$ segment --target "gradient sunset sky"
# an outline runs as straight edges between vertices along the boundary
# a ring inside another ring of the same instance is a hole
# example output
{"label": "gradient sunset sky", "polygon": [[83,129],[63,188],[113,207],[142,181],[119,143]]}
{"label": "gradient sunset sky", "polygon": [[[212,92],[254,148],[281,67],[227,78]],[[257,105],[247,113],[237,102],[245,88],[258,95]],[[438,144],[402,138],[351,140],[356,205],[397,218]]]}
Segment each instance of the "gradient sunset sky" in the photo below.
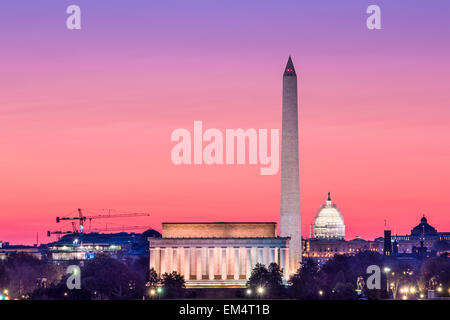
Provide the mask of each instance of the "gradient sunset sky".
{"label": "gradient sunset sky", "polygon": [[[124,221],[108,221],[109,225],[146,225],[160,231],[161,222],[194,221],[279,221],[280,175],[260,176],[259,165],[178,166],[172,165],[170,135],[177,127],[192,130],[193,120],[202,120],[204,128],[281,128],[281,77],[288,57],[292,55],[299,79],[301,198],[302,232],[306,237],[314,217],[329,191],[345,217],[347,240],[359,236],[368,240],[383,235],[384,219],[394,234],[408,234],[424,214],[439,231],[450,231],[450,0],[371,1],[351,0],[342,1],[180,0],[95,0],[0,0],[0,240],[15,243],[34,243],[38,232],[40,240],[47,243],[46,230],[61,229],[54,218],[75,212],[77,208],[98,209],[108,208],[137,212],[149,211],[152,216]],[[82,30],[72,31],[66,29],[66,7],[71,4],[80,5],[82,12]],[[373,3],[382,9],[382,30],[369,31],[366,27],[366,8]],[[106,221],[98,221],[95,227],[104,227]]]}

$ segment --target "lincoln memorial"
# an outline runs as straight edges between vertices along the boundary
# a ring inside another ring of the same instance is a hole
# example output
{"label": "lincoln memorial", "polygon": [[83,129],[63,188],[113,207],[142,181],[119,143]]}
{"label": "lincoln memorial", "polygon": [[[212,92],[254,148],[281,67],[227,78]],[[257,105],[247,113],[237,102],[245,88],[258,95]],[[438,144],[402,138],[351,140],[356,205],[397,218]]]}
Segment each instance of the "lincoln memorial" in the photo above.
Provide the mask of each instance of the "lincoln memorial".
{"label": "lincoln memorial", "polygon": [[150,248],[150,268],[154,269],[158,275],[175,271],[184,276],[187,287],[216,287],[220,286],[233,287],[243,287],[250,276],[253,267],[259,262],[267,266],[273,262],[278,263],[283,270],[285,279],[288,279],[289,271],[289,238],[276,237],[276,223],[271,222],[229,223],[162,223],[162,238],[149,238]]}

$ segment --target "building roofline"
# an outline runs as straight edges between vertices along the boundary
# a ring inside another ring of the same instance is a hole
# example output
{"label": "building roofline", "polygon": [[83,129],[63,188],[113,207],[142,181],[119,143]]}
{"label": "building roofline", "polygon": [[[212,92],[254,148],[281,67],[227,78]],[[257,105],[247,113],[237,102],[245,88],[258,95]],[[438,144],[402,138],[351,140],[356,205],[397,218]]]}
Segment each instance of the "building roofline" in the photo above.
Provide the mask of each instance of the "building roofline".
{"label": "building roofline", "polygon": [[278,224],[275,222],[164,222],[161,224],[165,225],[163,224]]}

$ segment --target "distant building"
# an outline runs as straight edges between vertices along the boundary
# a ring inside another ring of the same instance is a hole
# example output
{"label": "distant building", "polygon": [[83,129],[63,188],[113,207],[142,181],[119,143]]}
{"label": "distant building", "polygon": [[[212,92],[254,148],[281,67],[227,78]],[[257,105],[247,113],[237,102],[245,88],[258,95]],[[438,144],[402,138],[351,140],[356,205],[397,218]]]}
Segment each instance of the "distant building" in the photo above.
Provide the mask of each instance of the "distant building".
{"label": "distant building", "polygon": [[425,214],[421,219],[419,224],[412,229],[409,235],[392,235],[392,240],[393,252],[396,254],[418,254],[420,250],[423,254],[423,249],[419,248],[426,248],[426,251],[435,254],[442,250],[438,246],[439,242],[450,243],[450,232],[439,232],[432,226],[428,222]]}
{"label": "distant building", "polygon": [[11,246],[9,242],[4,242],[0,241],[0,260],[3,260],[8,256],[20,253],[24,253],[32,255],[37,258],[40,259],[42,258],[42,248],[40,247],[35,246],[17,245],[12,245]]}
{"label": "distant building", "polygon": [[58,241],[48,244],[48,249],[47,254],[49,259],[54,261],[81,260],[93,259],[95,255],[101,253],[108,254],[115,257],[125,257],[140,256],[148,254],[148,238],[160,238],[162,234],[152,229],[150,229],[141,234],[121,232],[122,233],[108,233],[104,234],[100,233],[73,234],[65,235]]}
{"label": "distant building", "polygon": [[[424,215],[419,224],[412,229],[410,235],[392,235],[390,230],[384,230],[384,237],[380,237],[372,241],[368,241],[358,238],[348,241],[330,236],[337,234],[333,232],[327,233],[329,238],[322,236],[307,239],[303,239],[303,257],[312,259],[321,265],[336,254],[354,255],[359,252],[366,251],[377,252],[381,254],[392,256],[399,259],[405,259],[422,260],[437,255],[445,253],[450,253],[450,232],[439,232],[429,224]],[[333,216],[336,217],[336,211]],[[330,228],[331,231],[336,228]],[[321,235],[325,234],[322,231]]]}
{"label": "distant building", "polygon": [[382,238],[379,238],[373,241],[368,241],[358,237],[350,241],[333,239],[328,240],[324,239],[318,239],[314,238],[308,239],[303,239],[303,258],[309,258],[311,259],[320,265],[324,263],[335,255],[349,255],[351,256],[364,251],[368,251],[377,252],[383,255],[383,249],[384,243]]}
{"label": "distant building", "polygon": [[329,191],[327,200],[325,204],[321,206],[314,220],[314,238],[322,240],[343,240],[345,237],[345,227],[344,218],[337,206],[337,205],[332,203],[331,197]]}

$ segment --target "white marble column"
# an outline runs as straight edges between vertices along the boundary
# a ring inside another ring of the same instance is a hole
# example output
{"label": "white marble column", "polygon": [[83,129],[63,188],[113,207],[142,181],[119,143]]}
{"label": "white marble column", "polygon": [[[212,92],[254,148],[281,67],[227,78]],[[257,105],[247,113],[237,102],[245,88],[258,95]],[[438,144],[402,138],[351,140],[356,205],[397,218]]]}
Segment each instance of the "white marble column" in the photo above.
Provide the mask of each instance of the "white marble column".
{"label": "white marble column", "polygon": [[240,271],[240,257],[239,252],[240,254],[240,249],[238,248],[232,248],[232,252],[234,257],[234,263],[233,267],[234,275],[234,280],[238,280],[239,279]]}
{"label": "white marble column", "polygon": [[258,256],[257,247],[252,247],[251,250],[251,269],[253,269],[257,262]]}
{"label": "white marble column", "polygon": [[165,252],[165,272],[169,273],[172,272],[173,251],[171,247],[166,247]]}
{"label": "white marble column", "polygon": [[241,247],[240,249],[239,247],[240,262],[239,275],[247,275],[247,248],[243,247]]}
{"label": "white marble column", "polygon": [[201,277],[203,280],[203,275],[208,276],[209,272],[208,254],[208,247],[202,247],[202,277]]}
{"label": "white marble column", "polygon": [[227,279],[231,277],[232,278],[234,278],[235,260],[235,248],[231,247],[227,247]]}
{"label": "white marble column", "polygon": [[214,269],[215,265],[214,256],[214,248],[208,248],[208,264],[209,280],[214,280]]}
{"label": "white marble column", "polygon": [[227,278],[228,257],[227,252],[228,254],[228,251],[226,247],[225,248],[221,248],[221,260],[220,264],[221,266],[221,270],[222,280],[226,280]]}
{"label": "white marble column", "polygon": [[196,266],[195,270],[196,272],[196,280],[202,280],[202,267],[203,263],[202,252],[202,248],[198,248],[194,249],[196,250],[195,260]]}
{"label": "white marble column", "polygon": [[155,270],[158,275],[162,274],[161,273],[161,248],[155,248]]}
{"label": "white marble column", "polygon": [[270,259],[270,247],[264,247],[263,250],[263,262],[266,266],[267,268],[271,262]]}
{"label": "white marble column", "polygon": [[174,271],[179,272],[178,267],[178,248],[173,247],[172,250],[172,255],[171,268],[170,272]]}
{"label": "white marble column", "polygon": [[161,248],[161,252],[160,261],[161,261],[160,265],[161,269],[160,268],[160,273],[162,276],[165,272],[166,274],[167,258],[167,248]]}
{"label": "white marble column", "polygon": [[253,260],[252,256],[253,254],[252,249],[254,248],[246,248],[247,253],[246,266],[246,276],[247,280],[249,279],[252,271],[253,266],[252,264]]}
{"label": "white marble column", "polygon": [[264,252],[263,248],[259,247],[258,249],[257,247],[258,256],[258,260],[257,258],[258,263],[262,264],[264,263],[263,256]]}
{"label": "white marble column", "polygon": [[221,247],[215,247],[214,250],[214,277],[215,279],[217,275],[220,276],[221,276],[221,264],[222,254]]}
{"label": "white marble column", "polygon": [[153,267],[154,270],[156,270],[155,251],[156,251],[155,248],[150,248],[150,254],[149,269],[150,271]]}
{"label": "white marble column", "polygon": [[184,247],[184,251],[183,262],[184,268],[183,272],[185,280],[189,280],[190,278],[190,273],[191,255],[191,251],[189,247]]}
{"label": "white marble column", "polygon": [[268,248],[270,252],[269,258],[270,262],[268,263],[276,263],[275,256],[275,248],[271,247],[269,248]]}

